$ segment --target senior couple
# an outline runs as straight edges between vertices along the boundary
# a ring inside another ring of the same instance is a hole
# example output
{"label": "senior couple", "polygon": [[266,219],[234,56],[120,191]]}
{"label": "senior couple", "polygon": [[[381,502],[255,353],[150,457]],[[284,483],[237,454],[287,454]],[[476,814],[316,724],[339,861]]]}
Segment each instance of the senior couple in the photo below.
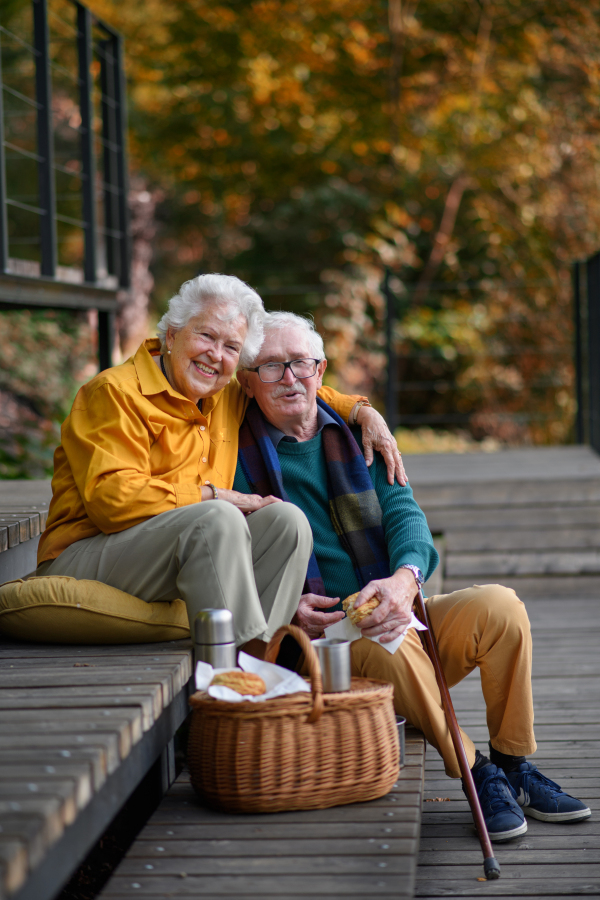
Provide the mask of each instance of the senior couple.
{"label": "senior couple", "polygon": [[[393,655],[369,638],[380,634],[382,644],[394,640],[407,626],[418,587],[439,562],[425,518],[411,494],[394,441],[382,420],[363,397],[345,397],[321,385],[326,364],[322,340],[308,320],[286,313],[265,314],[259,295],[233,276],[205,275],[184,284],[159,324],[159,341],[146,341],[128,362],[100,374],[81,389],[63,427],[61,444],[57,451],[48,526],[40,542],[37,575],[63,575],[102,581],[149,601],[185,599],[190,622],[201,608],[225,606],[233,611],[237,645],[259,656],[277,627],[293,620],[312,638],[343,617],[340,599],[359,590],[358,605],[377,595],[381,604],[361,623],[363,637],[351,646],[353,673],[392,682],[396,711],[421,730],[443,757],[448,776],[461,775],[445,720],[433,669],[413,628]],[[539,772],[524,756],[535,751],[531,689],[531,639],[526,609],[511,589],[489,584],[430,598],[426,603],[450,686],[479,666],[490,734],[490,758],[482,755],[464,732],[463,738],[492,840],[508,840],[527,831],[525,813],[548,822],[578,821],[590,815],[589,809]]]}

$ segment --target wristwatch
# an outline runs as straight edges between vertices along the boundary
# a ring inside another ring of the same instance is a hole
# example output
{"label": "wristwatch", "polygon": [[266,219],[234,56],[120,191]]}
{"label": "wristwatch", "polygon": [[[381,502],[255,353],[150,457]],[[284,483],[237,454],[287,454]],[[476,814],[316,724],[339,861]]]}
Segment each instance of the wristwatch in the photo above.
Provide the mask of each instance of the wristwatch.
{"label": "wristwatch", "polygon": [[399,568],[407,569],[411,571],[419,588],[424,584],[424,578],[423,574],[420,569],[416,566],[409,564],[402,564]]}

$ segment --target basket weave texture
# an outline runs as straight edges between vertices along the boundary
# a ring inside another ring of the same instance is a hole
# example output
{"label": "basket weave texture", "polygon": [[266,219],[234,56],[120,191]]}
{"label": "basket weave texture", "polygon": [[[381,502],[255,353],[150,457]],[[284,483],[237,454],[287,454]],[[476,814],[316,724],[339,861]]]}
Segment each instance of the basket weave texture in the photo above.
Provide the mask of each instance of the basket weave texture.
{"label": "basket weave texture", "polygon": [[315,809],[375,799],[389,792],[399,774],[399,744],[392,699],[393,685],[371,679],[353,678],[350,692],[323,695],[318,657],[306,635],[294,626],[283,626],[274,635],[267,649],[266,660],[274,663],[282,639],[287,634],[293,635],[303,649],[310,673],[311,693],[297,693],[258,703],[246,701],[231,703],[214,699],[205,692],[197,692],[189,698],[193,711],[188,748],[188,756],[192,785],[203,802],[212,807],[229,812],[272,812],[284,810]]}

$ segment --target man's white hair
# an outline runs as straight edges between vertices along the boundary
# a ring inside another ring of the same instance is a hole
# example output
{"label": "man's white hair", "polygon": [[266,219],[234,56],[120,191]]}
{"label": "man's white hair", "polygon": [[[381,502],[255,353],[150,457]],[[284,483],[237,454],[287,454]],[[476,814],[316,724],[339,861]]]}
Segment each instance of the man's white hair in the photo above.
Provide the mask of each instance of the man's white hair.
{"label": "man's white hair", "polygon": [[[324,344],[322,338],[316,330],[314,324],[313,320],[290,312],[282,311],[266,312],[264,326],[265,338],[268,332],[275,330],[288,330],[292,328],[301,330],[308,339],[309,349],[310,354],[316,359],[321,360],[325,358]],[[258,351],[252,364],[255,364],[259,354]]]}
{"label": "man's white hair", "polygon": [[170,299],[167,311],[160,320],[157,326],[157,334],[161,341],[161,354],[166,352],[165,338],[168,328],[178,330],[184,327],[190,319],[200,314],[209,307],[214,307],[218,318],[229,322],[241,315],[246,319],[248,330],[239,361],[240,366],[249,365],[256,357],[263,341],[265,312],[262,300],[258,294],[244,282],[234,276],[219,274],[204,274],[184,283],[177,294]]}

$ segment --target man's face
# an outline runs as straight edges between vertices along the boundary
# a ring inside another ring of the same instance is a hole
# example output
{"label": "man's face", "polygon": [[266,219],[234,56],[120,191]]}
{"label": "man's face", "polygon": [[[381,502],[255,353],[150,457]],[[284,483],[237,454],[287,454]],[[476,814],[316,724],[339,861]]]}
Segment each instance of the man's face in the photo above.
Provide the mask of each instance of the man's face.
{"label": "man's face", "polygon": [[[288,366],[281,381],[273,383],[261,383],[258,373],[240,372],[238,376],[250,397],[255,397],[265,417],[275,426],[281,428],[286,422],[307,420],[316,410],[316,400],[317,390],[322,386],[322,378],[327,364],[325,359],[318,364],[315,376],[298,380]],[[270,362],[285,362],[307,358],[315,358],[303,329],[293,327],[286,329],[272,329],[267,332],[260,354],[253,367]]]}

